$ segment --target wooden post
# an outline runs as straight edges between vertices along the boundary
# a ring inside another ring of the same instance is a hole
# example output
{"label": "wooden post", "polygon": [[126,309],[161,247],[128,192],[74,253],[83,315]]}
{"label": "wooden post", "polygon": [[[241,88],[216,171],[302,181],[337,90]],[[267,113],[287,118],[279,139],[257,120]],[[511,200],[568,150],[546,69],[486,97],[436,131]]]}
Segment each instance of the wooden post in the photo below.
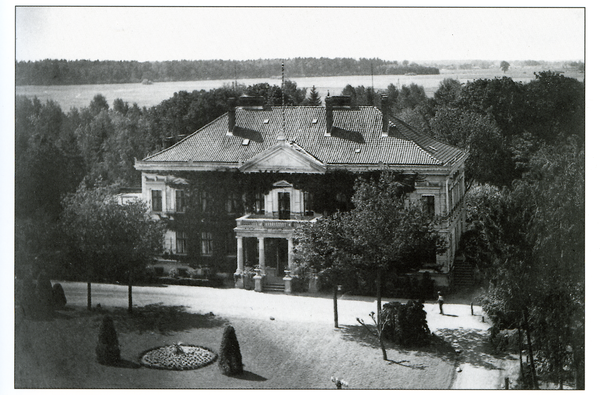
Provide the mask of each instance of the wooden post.
{"label": "wooden post", "polygon": [[505,388],[503,389],[508,390],[509,388],[509,378],[507,377],[505,377]]}
{"label": "wooden post", "polygon": [[471,309],[471,314],[473,317],[474,313],[473,307],[473,303],[472,301],[470,305]]}

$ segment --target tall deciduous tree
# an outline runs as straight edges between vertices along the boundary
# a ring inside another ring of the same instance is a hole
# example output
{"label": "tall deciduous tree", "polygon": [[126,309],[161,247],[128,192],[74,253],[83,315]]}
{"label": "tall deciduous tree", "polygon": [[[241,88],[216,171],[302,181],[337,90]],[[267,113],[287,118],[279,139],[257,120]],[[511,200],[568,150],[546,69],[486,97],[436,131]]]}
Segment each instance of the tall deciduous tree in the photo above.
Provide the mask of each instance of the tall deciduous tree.
{"label": "tall deciduous tree", "polygon": [[129,284],[129,309],[132,309],[131,289],[132,281],[141,277],[148,263],[163,249],[164,224],[151,218],[146,204],[138,200],[123,203],[119,202],[113,188],[97,186],[93,188],[87,188],[82,184],[76,193],[66,196],[63,201],[64,208],[62,220],[62,227],[65,237],[65,245],[79,275],[88,282],[88,309],[91,309],[91,282],[95,280],[124,281]]}
{"label": "tall deciduous tree", "polygon": [[500,67],[504,73],[509,70],[510,64],[506,61],[502,61],[500,65]]}
{"label": "tall deciduous tree", "polygon": [[343,218],[339,212],[330,216],[319,218],[316,223],[310,222],[297,230],[295,236],[295,256],[299,271],[310,274],[315,273],[321,280],[333,286],[334,327],[338,329],[338,321],[337,298],[338,287],[351,269],[350,261],[351,257],[344,248],[348,243],[343,230]]}
{"label": "tall deciduous tree", "polygon": [[[378,177],[357,180],[352,201],[355,208],[348,212],[339,214],[334,219],[315,224],[316,229],[311,229],[306,236],[314,248],[307,259],[308,263],[318,268],[336,271],[340,269],[375,273],[377,300],[377,333],[381,335],[383,323],[381,317],[382,283],[384,275],[391,271],[405,272],[421,265],[425,259],[445,250],[445,242],[435,230],[434,219],[424,212],[422,207],[408,203],[406,194],[411,188],[408,178],[400,174],[385,171]],[[379,335],[380,344],[384,360],[388,358],[382,339]],[[316,235],[316,243],[309,239]]]}
{"label": "tall deciduous tree", "polygon": [[[501,215],[492,216],[486,215],[483,219],[490,248],[496,259],[491,278],[491,284],[483,304],[484,308],[498,327],[503,328],[515,325],[525,331],[531,363],[542,361],[537,370],[562,386],[569,371],[574,373],[576,383],[579,388],[583,387],[584,360],[583,356],[584,334],[584,243],[585,237],[584,214],[584,150],[575,138],[571,138],[560,147],[543,147],[531,158],[529,171],[508,190],[503,191],[494,210]],[[531,386],[537,386],[534,369]]]}

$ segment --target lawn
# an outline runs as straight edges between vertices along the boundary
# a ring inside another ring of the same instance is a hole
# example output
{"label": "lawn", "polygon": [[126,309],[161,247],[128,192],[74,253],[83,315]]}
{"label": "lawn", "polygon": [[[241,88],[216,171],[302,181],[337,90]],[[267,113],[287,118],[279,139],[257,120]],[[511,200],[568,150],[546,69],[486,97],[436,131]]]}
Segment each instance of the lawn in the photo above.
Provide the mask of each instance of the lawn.
{"label": "lawn", "polygon": [[[133,315],[128,315],[125,308],[89,311],[80,306],[72,306],[56,312],[52,318],[44,320],[18,319],[15,334],[15,388],[211,388],[332,389],[331,376],[339,377],[348,382],[351,389],[449,389],[456,374],[456,356],[449,344],[436,337],[431,345],[425,348],[407,350],[388,346],[388,361],[383,361],[377,341],[359,325],[344,325],[335,330],[331,324],[286,321],[275,319],[255,319],[244,317],[223,317],[210,314],[189,313],[184,306],[168,306],[154,304],[136,308]],[[245,372],[241,377],[228,377],[221,374],[217,362],[197,370],[183,371],[154,370],[139,365],[139,355],[148,349],[179,342],[202,346],[218,352],[223,331],[227,324],[234,325],[242,354]],[[113,316],[120,341],[122,362],[118,367],[101,366],[95,359],[95,346],[102,315],[108,312]]]}

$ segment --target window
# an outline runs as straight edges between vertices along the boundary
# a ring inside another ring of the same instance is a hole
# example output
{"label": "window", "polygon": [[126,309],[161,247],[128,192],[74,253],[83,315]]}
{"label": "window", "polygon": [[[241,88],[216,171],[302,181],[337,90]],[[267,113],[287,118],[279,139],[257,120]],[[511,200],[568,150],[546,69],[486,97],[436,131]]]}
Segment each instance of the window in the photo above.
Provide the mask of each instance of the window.
{"label": "window", "polygon": [[152,211],[156,211],[158,212],[162,211],[162,191],[160,190],[152,190]]}
{"label": "window", "polygon": [[239,201],[237,193],[233,192],[229,192],[227,198],[227,212],[231,214],[231,213],[235,213],[238,212],[238,203]]}
{"label": "window", "polygon": [[254,212],[257,214],[264,214],[265,212],[264,196],[261,192],[257,192],[255,193]]}
{"label": "window", "polygon": [[183,190],[176,190],[175,205],[175,211],[179,213],[184,212],[185,206],[185,195]]}
{"label": "window", "polygon": [[183,232],[178,231],[177,233],[176,231],[176,253],[179,254],[187,254],[187,237],[185,233]]}
{"label": "window", "polygon": [[435,215],[435,197],[433,196],[422,196],[422,198],[423,208],[426,214],[431,216]]}
{"label": "window", "polygon": [[202,254],[205,255],[212,255],[213,251],[213,244],[212,233],[208,232],[201,232],[201,244]]}
{"label": "window", "polygon": [[314,215],[313,206],[313,197],[312,193],[308,192],[303,192],[304,200],[304,215],[309,216],[310,216]]}
{"label": "window", "polygon": [[279,219],[285,220],[290,219],[290,193],[288,192],[278,192],[278,205]]}
{"label": "window", "polygon": [[206,191],[201,191],[200,196],[200,205],[202,212],[207,212],[208,210],[208,192]]}

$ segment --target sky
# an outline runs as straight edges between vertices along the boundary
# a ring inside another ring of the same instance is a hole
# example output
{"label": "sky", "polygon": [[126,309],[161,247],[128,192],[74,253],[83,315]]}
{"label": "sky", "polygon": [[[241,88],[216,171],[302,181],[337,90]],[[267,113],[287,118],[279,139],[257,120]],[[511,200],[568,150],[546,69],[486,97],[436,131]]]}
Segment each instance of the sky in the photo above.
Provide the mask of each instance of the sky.
{"label": "sky", "polygon": [[376,58],[401,61],[470,60],[585,60],[585,12],[582,8],[445,8],[369,7],[283,7],[153,7],[15,7],[15,56],[17,61],[32,61],[46,59],[132,60],[145,61],[220,59],[235,60],[307,57],[325,57]]}

